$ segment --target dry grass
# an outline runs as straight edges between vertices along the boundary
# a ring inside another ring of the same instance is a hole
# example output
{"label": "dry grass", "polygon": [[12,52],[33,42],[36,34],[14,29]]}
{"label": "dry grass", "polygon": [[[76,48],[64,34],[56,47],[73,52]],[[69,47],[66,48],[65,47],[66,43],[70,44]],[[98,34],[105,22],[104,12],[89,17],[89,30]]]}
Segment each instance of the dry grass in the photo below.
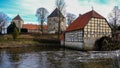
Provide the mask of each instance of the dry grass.
{"label": "dry grass", "polygon": [[[57,39],[57,35],[51,35],[45,34],[47,35],[33,34],[20,34],[16,40],[13,40],[12,36],[10,35],[0,35],[0,48],[14,47],[20,47],[29,46],[42,45],[51,45],[51,43],[47,42],[43,43],[44,40],[40,40],[42,39],[51,40],[56,40]],[[55,43],[56,45],[56,42]],[[52,44],[53,44],[53,43],[52,42]]]}
{"label": "dry grass", "polygon": [[1,35],[0,38],[0,46],[1,48],[8,47],[19,47],[31,45],[35,45],[39,43],[37,41],[33,41],[33,38],[35,38],[29,35],[19,35],[19,37],[15,40],[13,40],[11,35]]}

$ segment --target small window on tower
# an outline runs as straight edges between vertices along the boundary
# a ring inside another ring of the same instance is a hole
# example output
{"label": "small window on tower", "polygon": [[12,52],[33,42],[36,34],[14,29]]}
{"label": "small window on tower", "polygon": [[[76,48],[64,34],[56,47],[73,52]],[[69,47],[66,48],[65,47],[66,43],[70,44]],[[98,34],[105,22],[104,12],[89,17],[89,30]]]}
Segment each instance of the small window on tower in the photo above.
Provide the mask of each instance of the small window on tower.
{"label": "small window on tower", "polygon": [[48,20],[51,21],[51,19]]}
{"label": "small window on tower", "polygon": [[19,23],[21,22],[19,21],[18,21]]}
{"label": "small window on tower", "polygon": [[57,18],[52,19],[56,22],[57,22],[56,19]]}

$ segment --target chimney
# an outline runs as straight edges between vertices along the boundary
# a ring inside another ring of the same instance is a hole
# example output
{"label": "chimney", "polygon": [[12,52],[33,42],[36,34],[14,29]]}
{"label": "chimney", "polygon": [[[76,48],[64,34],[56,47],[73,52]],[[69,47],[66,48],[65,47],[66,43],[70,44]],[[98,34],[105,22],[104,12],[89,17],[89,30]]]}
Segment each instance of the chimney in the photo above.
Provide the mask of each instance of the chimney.
{"label": "chimney", "polygon": [[79,14],[79,18],[81,15],[83,14]]}

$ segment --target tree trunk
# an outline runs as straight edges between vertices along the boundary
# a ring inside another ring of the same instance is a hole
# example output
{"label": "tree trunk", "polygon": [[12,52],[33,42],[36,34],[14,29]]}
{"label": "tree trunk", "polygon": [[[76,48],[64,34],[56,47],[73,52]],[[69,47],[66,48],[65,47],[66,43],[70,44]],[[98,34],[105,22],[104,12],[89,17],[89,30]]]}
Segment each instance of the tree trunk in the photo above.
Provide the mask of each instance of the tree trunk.
{"label": "tree trunk", "polygon": [[41,32],[43,35],[43,21],[41,19]]}
{"label": "tree trunk", "polygon": [[60,19],[60,11],[58,12],[59,16],[58,28],[58,39],[60,39],[61,30],[60,27],[61,20]]}

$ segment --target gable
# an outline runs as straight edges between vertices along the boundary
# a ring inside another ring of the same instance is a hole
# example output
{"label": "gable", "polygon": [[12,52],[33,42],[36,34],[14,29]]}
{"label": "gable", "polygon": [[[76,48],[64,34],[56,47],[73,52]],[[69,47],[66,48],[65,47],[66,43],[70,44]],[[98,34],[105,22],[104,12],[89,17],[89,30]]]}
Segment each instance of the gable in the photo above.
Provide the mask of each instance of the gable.
{"label": "gable", "polygon": [[23,20],[18,14],[17,16],[12,19],[15,20],[19,20],[23,21]]}
{"label": "gable", "polygon": [[81,29],[85,27],[88,23],[90,19],[94,17],[97,18],[106,19],[95,11],[93,10],[91,11],[86,13],[80,16],[75,20],[74,20],[70,26],[68,27],[66,31],[71,31]]}
{"label": "gable", "polygon": [[60,17],[64,17],[60,10],[57,8],[48,16],[48,18],[53,17],[59,17],[60,14]]}
{"label": "gable", "polygon": [[90,25],[91,26],[105,26],[106,28],[110,28],[109,24],[108,23],[106,20],[107,19],[102,18],[98,18],[92,17],[85,26],[85,27]]}

